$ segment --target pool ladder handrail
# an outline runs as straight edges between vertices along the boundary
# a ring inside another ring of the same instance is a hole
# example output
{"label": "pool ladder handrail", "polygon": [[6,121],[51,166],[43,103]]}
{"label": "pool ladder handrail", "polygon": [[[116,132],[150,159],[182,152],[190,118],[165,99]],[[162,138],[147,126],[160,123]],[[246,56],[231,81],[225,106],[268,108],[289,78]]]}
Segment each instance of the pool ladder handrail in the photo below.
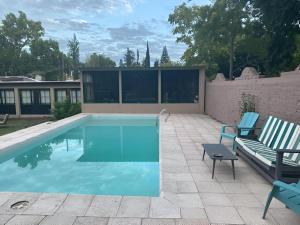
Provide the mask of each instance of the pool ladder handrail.
{"label": "pool ladder handrail", "polygon": [[168,115],[167,116],[164,120],[166,123],[168,119],[169,118],[171,114],[170,111],[169,113],[165,108],[161,110],[157,117],[156,123],[156,127],[158,125],[159,119],[162,114],[163,116],[163,114],[168,112]]}

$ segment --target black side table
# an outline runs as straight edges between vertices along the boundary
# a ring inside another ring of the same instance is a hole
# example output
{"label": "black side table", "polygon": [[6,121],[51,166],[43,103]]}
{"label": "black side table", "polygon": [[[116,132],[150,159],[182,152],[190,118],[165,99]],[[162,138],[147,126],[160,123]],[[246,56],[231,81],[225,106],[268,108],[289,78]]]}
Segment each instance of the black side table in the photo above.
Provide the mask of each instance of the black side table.
{"label": "black side table", "polygon": [[236,155],[235,155],[222,144],[202,144],[204,150],[202,159],[203,161],[206,152],[213,161],[213,164],[212,179],[214,178],[215,166],[216,159],[217,160],[231,160],[232,165],[233,177],[235,180],[235,174],[234,161],[239,159],[237,157]]}

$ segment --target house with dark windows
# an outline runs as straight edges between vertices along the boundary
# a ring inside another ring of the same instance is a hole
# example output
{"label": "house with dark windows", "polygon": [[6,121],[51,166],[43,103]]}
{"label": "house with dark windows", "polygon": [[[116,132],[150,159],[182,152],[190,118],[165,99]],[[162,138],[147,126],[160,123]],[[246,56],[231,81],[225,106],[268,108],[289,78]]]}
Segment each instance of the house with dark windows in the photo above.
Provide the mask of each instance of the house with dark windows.
{"label": "house with dark windows", "polygon": [[24,77],[0,77],[0,114],[9,114],[14,117],[37,116],[46,116],[51,114],[51,109],[53,109],[56,102],[63,102],[68,96],[72,103],[81,102],[80,81],[38,81],[30,78]]}
{"label": "house with dark windows", "polygon": [[204,113],[205,75],[205,69],[203,65],[196,67],[170,67],[148,68],[86,68],[82,69],[81,80],[81,87],[83,96],[82,111],[86,113],[157,113],[162,109],[166,109],[171,112],[178,113]]}

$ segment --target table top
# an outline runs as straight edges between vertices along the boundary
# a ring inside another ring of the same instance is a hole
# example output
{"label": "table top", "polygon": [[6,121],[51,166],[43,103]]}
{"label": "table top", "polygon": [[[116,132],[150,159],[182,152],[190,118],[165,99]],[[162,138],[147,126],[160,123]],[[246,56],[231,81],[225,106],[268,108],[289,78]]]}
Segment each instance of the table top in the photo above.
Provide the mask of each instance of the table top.
{"label": "table top", "polygon": [[[231,160],[238,160],[237,156],[234,154],[226,147],[222,144],[202,144],[203,147],[205,151],[209,156],[212,159]],[[221,157],[215,157],[214,154],[219,154],[224,155]]]}

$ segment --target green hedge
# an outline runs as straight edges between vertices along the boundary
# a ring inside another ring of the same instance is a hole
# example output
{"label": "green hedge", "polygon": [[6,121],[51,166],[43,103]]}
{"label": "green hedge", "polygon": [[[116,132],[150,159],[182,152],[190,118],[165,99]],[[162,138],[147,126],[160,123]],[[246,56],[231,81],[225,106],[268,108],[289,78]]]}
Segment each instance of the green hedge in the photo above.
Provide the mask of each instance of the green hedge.
{"label": "green hedge", "polygon": [[62,103],[55,103],[55,107],[53,111],[52,112],[52,116],[53,114],[54,118],[58,120],[75,115],[76,114],[81,113],[81,104],[79,103],[71,103],[70,99],[68,98]]}

